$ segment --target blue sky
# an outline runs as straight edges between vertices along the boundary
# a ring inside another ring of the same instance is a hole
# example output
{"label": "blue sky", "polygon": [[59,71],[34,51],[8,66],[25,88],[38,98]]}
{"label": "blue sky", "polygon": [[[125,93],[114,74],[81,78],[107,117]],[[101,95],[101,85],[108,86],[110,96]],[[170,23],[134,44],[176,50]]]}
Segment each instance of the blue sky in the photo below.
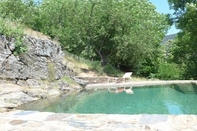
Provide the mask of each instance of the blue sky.
{"label": "blue sky", "polygon": [[[172,15],[173,11],[174,10],[170,10],[169,7],[168,0],[150,0],[148,1],[152,2],[152,4],[156,6],[156,10],[160,13],[165,13],[163,14],[171,13]],[[174,27],[176,26],[172,26],[171,29],[170,28],[167,34],[173,34],[178,32],[179,30]]]}

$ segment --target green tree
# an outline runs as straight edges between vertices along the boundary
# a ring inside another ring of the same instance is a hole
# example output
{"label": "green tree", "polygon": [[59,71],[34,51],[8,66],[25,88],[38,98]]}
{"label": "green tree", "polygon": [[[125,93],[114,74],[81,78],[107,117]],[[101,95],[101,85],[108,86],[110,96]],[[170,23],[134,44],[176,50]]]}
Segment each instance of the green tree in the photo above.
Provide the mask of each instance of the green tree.
{"label": "green tree", "polygon": [[[101,59],[102,65],[106,65],[109,62],[115,64],[123,63],[129,66],[138,67],[140,62],[144,66],[148,63],[156,58],[158,52],[159,44],[164,35],[164,30],[166,27],[165,16],[160,14],[155,11],[155,7],[149,3],[145,0],[137,2],[133,0],[115,1],[117,0],[99,1],[93,0],[75,1],[71,0],[63,1],[54,1],[46,0],[43,4],[44,15],[47,12],[51,12],[45,20],[45,30],[46,31],[52,32],[53,26],[59,26],[54,28],[59,30],[59,35],[56,33],[51,33],[56,35],[61,42],[64,49],[76,54],[95,59],[96,60]],[[51,22],[58,19],[58,14],[62,16],[60,17],[63,21],[60,28],[58,20],[55,25]],[[143,62],[146,57],[147,62]],[[55,6],[56,4],[60,4],[59,6]],[[52,15],[56,13],[55,17]],[[50,22],[47,26],[46,24],[46,23]],[[61,8],[62,5],[65,8]]]}
{"label": "green tree", "polygon": [[197,27],[196,22],[197,22],[196,18],[197,14],[196,10],[197,6],[197,1],[195,0],[189,0],[179,1],[179,4],[177,0],[169,0],[170,3],[172,8],[175,9],[176,21],[177,27],[182,30],[181,31],[178,35],[178,37],[174,44],[173,45],[173,49],[172,53],[174,58],[173,57],[173,61],[179,64],[183,67],[185,71],[183,75],[185,76],[182,76],[186,79],[197,79],[197,54],[196,49],[197,51],[197,37],[196,35],[197,31]]}
{"label": "green tree", "polygon": [[[165,30],[167,27],[166,15],[160,14],[156,11],[154,6],[147,0],[142,0],[138,1],[134,0],[124,0],[120,1],[116,0],[49,0],[43,0],[41,4],[37,4],[31,0],[0,0],[1,13],[4,18],[10,18],[19,20],[27,26],[44,33],[59,41],[64,49],[74,54],[95,60],[100,60],[102,65],[104,66],[108,64],[117,65],[123,65],[127,66],[132,70],[136,71],[137,74],[147,76],[157,71],[158,61],[158,57],[160,57],[159,45],[164,36]],[[19,12],[15,12],[16,9]]]}
{"label": "green tree", "polygon": [[35,0],[0,0],[0,9],[1,17],[4,18],[8,18],[14,20],[20,21],[20,22],[25,24],[26,25],[30,26],[31,28],[35,27],[33,26],[35,23],[36,13],[38,12],[37,9],[37,4],[33,1]]}
{"label": "green tree", "polygon": [[189,3],[193,3],[197,2],[197,0],[168,0],[170,7],[170,8],[175,10],[175,14],[178,15],[184,12],[185,10],[186,12],[186,4]]}

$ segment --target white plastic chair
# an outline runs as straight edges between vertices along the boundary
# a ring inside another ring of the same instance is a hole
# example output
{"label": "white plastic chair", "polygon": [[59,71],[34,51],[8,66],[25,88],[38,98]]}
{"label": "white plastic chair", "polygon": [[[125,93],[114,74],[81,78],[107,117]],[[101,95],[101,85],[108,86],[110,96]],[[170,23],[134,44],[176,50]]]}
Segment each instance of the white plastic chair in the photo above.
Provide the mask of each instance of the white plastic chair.
{"label": "white plastic chair", "polygon": [[123,75],[122,79],[123,77],[123,81],[124,83],[126,79],[132,80],[131,79],[132,72],[127,72]]}

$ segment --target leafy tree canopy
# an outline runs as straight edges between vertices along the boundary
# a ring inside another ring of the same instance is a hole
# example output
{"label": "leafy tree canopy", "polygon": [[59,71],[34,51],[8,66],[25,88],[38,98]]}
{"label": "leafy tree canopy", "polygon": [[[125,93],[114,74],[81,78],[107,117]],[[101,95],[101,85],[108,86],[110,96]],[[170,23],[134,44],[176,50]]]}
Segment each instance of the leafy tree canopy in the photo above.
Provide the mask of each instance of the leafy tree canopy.
{"label": "leafy tree canopy", "polygon": [[177,22],[176,20],[177,26],[180,30],[181,28],[181,32],[178,35],[178,37],[174,44],[173,43],[173,48],[172,52],[173,56],[174,56],[173,61],[179,64],[183,67],[185,71],[184,76],[187,79],[197,79],[197,73],[196,75],[197,67],[197,51],[196,53],[197,47],[197,35],[196,37],[197,29],[197,24],[196,26],[197,18],[196,20],[197,14],[197,10],[196,12],[197,6],[197,1],[195,0],[184,0],[180,1],[176,0],[169,0],[169,2],[175,11],[175,13],[177,17]]}
{"label": "leafy tree canopy", "polygon": [[17,20],[23,23],[27,26],[44,33],[59,41],[64,49],[74,54],[82,56],[89,59],[100,60],[102,65],[104,66],[108,63],[114,65],[114,66],[123,65],[128,67],[136,73],[140,75],[148,76],[151,72],[155,73],[157,69],[157,62],[160,55],[159,45],[164,36],[166,30],[168,26],[165,15],[156,12],[155,7],[147,0],[142,0],[138,1],[134,0],[61,0],[44,0],[39,5],[32,0],[0,0],[0,12],[3,18],[9,18]]}

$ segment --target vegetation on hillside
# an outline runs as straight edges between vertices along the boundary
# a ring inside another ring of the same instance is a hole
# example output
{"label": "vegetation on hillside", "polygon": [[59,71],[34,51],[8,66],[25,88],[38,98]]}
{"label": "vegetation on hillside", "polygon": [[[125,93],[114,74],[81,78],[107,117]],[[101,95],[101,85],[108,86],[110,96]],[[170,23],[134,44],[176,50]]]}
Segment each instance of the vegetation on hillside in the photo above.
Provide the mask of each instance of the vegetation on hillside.
{"label": "vegetation on hillside", "polygon": [[[111,74],[113,68],[118,68],[124,71],[133,71],[135,75],[151,78],[172,79],[179,79],[192,78],[196,79],[197,75],[196,73],[197,67],[195,47],[196,36],[195,36],[196,6],[196,1],[188,0],[188,2],[193,2],[193,4],[184,4],[185,1],[180,4],[177,3],[177,0],[169,0],[170,6],[176,10],[176,17],[174,20],[182,31],[176,40],[171,42],[170,48],[163,48],[160,44],[165,34],[170,22],[166,15],[156,12],[155,7],[147,0],[135,1],[137,0],[121,0],[123,1],[112,0],[43,0],[39,3],[32,0],[0,0],[0,14],[1,19],[19,22],[20,24],[43,33],[60,42],[63,49],[77,56],[93,61],[100,61],[100,63],[97,62],[96,65],[101,64],[104,68],[103,70]],[[166,50],[168,51],[168,55],[165,55]]]}
{"label": "vegetation on hillside", "polygon": [[13,41],[13,37],[15,42],[15,47],[14,54],[17,55],[25,52],[26,51],[26,47],[23,43],[23,27],[19,24],[16,23],[9,20],[6,20],[0,17],[0,33],[4,35],[8,40]]}
{"label": "vegetation on hillside", "polygon": [[85,71],[86,77],[87,75],[94,76],[106,76],[104,75],[113,76],[122,76],[123,74],[123,72],[115,68],[110,65],[106,65],[105,67],[102,67],[99,61],[91,61],[86,59],[82,57],[79,57],[70,53],[66,51],[64,51],[65,55],[65,59],[64,60],[68,67],[73,70],[78,74],[81,76],[81,74],[83,75]]}

